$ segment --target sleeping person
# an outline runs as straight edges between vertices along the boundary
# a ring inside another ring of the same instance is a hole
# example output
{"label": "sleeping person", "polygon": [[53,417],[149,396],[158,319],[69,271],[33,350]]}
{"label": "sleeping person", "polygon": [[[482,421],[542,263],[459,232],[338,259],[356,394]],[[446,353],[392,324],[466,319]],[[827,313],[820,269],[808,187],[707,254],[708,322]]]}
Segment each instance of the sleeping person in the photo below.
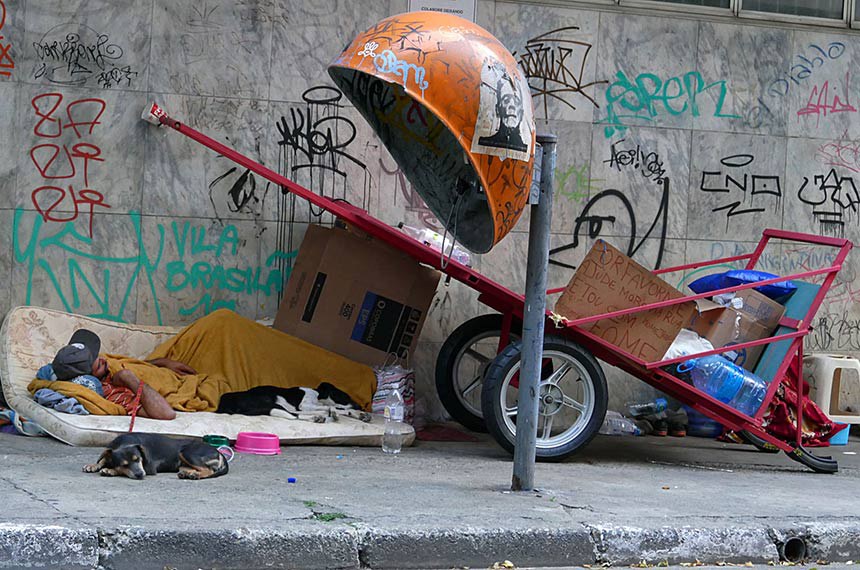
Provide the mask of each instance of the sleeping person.
{"label": "sleeping person", "polygon": [[[245,318],[227,309],[220,309],[194,322],[157,347],[143,360],[122,355],[99,354],[100,344],[97,334],[84,330],[76,331],[68,345],[59,351],[52,366],[57,379],[66,378],[66,383],[36,378],[28,387],[31,393],[41,388],[49,388],[73,397],[82,391],[89,392],[88,399],[112,411],[90,412],[122,414],[131,412],[126,406],[132,401],[141,379],[144,383],[140,414],[151,418],[172,419],[175,411],[216,411],[222,393],[245,391],[258,386],[275,386],[283,388],[317,386],[326,380],[344,392],[363,409],[368,410],[375,390],[376,376],[372,369],[292,336]],[[67,381],[88,373],[100,380],[105,393],[104,398]]]}

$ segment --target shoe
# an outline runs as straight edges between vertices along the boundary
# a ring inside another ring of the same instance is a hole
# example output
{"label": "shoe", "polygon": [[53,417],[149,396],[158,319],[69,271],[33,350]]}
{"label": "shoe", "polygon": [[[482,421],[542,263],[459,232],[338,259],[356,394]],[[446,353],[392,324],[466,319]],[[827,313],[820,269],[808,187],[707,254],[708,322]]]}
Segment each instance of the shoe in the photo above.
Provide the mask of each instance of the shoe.
{"label": "shoe", "polygon": [[660,437],[665,437],[668,432],[668,424],[667,420],[663,419],[658,419],[653,422],[653,435]]}
{"label": "shoe", "polygon": [[668,435],[675,437],[686,437],[686,426],[682,424],[671,423],[668,427]]}

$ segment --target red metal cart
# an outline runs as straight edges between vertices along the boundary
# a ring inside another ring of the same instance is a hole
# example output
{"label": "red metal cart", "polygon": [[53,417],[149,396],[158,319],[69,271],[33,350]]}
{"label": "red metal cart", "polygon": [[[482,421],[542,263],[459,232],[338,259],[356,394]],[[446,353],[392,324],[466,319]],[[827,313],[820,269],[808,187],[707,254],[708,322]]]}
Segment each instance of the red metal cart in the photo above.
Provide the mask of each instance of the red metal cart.
{"label": "red metal cart", "polygon": [[[540,394],[540,419],[538,423],[537,458],[549,460],[563,459],[587,444],[597,434],[606,413],[607,385],[599,360],[622,369],[746,437],[748,442],[762,449],[783,450],[794,459],[819,472],[835,472],[838,466],[833,459],[814,456],[802,447],[802,370],[803,338],[810,332],[812,320],[853,245],[849,240],[777,230],[766,230],[754,253],[657,270],[653,274],[690,270],[713,265],[745,261],[747,269],[754,269],[771,239],[838,248],[833,265],[795,274],[570,321],[559,325],[547,317]],[[457,329],[446,342],[437,361],[437,388],[448,410],[463,423],[479,430],[484,424],[503,447],[512,451],[516,437],[516,396],[520,350],[517,339],[523,316],[524,297],[452,260],[443,266],[439,253],[348,203],[320,196],[213,139],[185,125],[159,110],[159,121],[268,180],[363,231],[479,292],[478,300],[499,313],[475,318]],[[770,337],[671,360],[648,363],[581,328],[596,321],[674,305],[711,296],[789,280],[799,283],[799,290],[791,298],[776,333]],[[673,375],[671,366],[694,356],[703,356],[768,344],[755,372],[770,385],[767,396],[755,417],[746,416]],[[797,387],[797,432],[794,442],[777,439],[762,428],[762,419],[784,377]],[[459,365],[467,355],[477,358],[472,373],[463,384]],[[478,350],[488,344],[499,355],[492,357]],[[800,281],[814,277],[824,277],[821,285]]]}

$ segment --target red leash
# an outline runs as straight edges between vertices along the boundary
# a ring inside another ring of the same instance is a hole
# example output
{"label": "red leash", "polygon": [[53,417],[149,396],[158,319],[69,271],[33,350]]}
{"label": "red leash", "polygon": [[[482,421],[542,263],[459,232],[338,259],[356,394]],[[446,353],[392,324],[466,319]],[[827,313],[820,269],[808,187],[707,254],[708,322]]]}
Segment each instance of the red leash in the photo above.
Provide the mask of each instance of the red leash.
{"label": "red leash", "polygon": [[144,383],[142,380],[139,380],[139,385],[134,398],[133,403],[133,407],[132,411],[131,416],[130,426],[128,432],[132,433],[137,414],[139,410],[140,406],[140,401],[142,394]]}

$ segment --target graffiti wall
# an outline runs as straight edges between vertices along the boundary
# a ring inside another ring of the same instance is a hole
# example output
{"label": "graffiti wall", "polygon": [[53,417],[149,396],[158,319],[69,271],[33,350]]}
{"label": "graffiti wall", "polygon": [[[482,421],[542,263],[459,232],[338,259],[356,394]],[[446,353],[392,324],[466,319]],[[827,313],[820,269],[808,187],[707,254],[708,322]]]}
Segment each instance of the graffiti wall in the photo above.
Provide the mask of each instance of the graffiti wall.
{"label": "graffiti wall", "polygon": [[[333,220],[253,174],[174,133],[146,125],[138,118],[147,102],[155,100],[180,119],[321,194],[360,205],[387,223],[442,228],[366,123],[327,77],[326,67],[357,34],[384,17],[406,10],[406,0],[153,0],[0,0],[0,280],[0,309],[35,304],[125,322],[180,324],[225,306],[254,319],[273,318],[307,225]],[[477,20],[511,50],[527,77],[539,126],[557,133],[560,142],[555,184],[550,286],[564,286],[594,240],[603,237],[651,268],[749,252],[764,228],[773,227],[860,239],[860,93],[858,36],[827,29],[790,29],[544,5],[480,0]],[[440,345],[457,324],[484,312],[472,290],[454,283],[439,286],[414,363],[429,416],[443,414],[433,395],[433,367]],[[860,275],[852,255],[818,316],[808,350],[860,352]],[[493,251],[474,260],[477,270],[518,291],[524,288],[528,220],[527,215]],[[783,274],[818,267],[834,259],[827,250],[781,245],[765,252],[763,269]],[[642,395],[642,386],[612,373],[613,399]],[[679,288],[703,273],[668,275]]]}

